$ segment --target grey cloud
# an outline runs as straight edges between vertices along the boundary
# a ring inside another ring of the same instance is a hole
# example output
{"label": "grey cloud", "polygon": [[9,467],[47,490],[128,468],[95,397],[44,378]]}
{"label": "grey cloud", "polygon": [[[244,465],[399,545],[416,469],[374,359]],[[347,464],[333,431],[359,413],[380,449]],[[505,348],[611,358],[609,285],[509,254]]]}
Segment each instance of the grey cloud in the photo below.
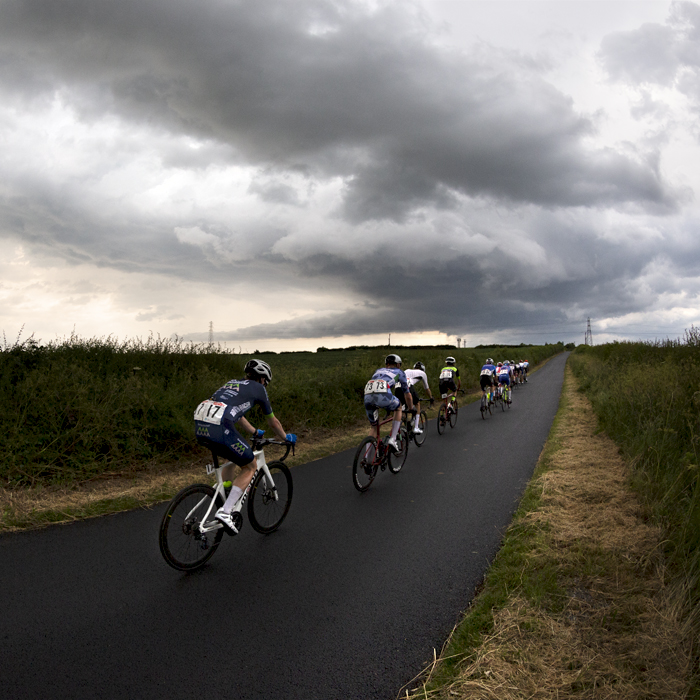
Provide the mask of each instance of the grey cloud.
{"label": "grey cloud", "polygon": [[633,31],[615,33],[608,36],[602,42],[600,55],[604,66],[613,80],[622,81],[635,85],[656,84],[668,87],[675,86],[700,104],[700,5],[690,2],[673,2],[666,25],[646,24]]}
{"label": "grey cloud", "polygon": [[582,140],[594,128],[591,122],[575,113],[570,100],[546,83],[540,75],[541,61],[484,52],[468,57],[436,48],[430,40],[432,30],[415,7],[402,3],[382,5],[377,11],[352,2],[291,1],[218,3],[210,0],[195,4],[184,0],[75,0],[69,3],[52,0],[14,0],[0,8],[0,34],[5,85],[17,91],[24,83],[29,91],[62,89],[87,118],[96,110],[113,111],[122,117],[228,144],[239,161],[282,168],[303,167],[320,177],[341,176],[348,182],[342,213],[349,222],[386,218],[401,221],[418,207],[453,207],[455,192],[554,206],[594,206],[631,202],[660,211],[673,209],[675,195],[646,161],[586,147]]}

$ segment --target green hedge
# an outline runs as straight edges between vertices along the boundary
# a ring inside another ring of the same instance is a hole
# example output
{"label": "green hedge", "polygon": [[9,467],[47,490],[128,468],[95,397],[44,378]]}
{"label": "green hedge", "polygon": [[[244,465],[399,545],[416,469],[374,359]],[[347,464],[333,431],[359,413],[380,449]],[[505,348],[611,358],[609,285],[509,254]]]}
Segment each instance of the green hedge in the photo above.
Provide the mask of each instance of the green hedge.
{"label": "green hedge", "polygon": [[[0,482],[10,486],[44,483],[72,483],[109,472],[117,472],[184,455],[198,449],[193,439],[192,410],[230,378],[242,378],[242,368],[251,355],[232,354],[216,346],[188,344],[177,340],[155,338],[118,342],[112,338],[86,339],[72,338],[42,346],[32,339],[5,346],[0,353],[0,445],[3,457],[0,466]],[[274,379],[268,390],[273,407],[286,430],[303,433],[305,429],[340,428],[364,420],[361,391],[372,372],[381,365],[388,349],[380,347],[298,353],[255,353],[272,364]],[[479,369],[488,355],[519,360],[526,357],[533,365],[563,349],[561,344],[531,347],[462,349],[428,348],[391,348],[403,356],[405,368],[420,360],[425,362],[430,380],[434,382],[447,353],[456,356],[465,387],[477,388]],[[265,425],[262,415],[251,413],[253,424]]]}

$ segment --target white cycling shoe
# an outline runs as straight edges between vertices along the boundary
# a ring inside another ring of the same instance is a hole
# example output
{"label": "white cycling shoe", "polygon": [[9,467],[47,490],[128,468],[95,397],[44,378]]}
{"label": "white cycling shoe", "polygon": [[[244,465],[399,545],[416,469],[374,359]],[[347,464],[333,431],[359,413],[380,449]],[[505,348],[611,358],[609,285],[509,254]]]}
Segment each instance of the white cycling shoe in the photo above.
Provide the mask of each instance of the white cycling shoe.
{"label": "white cycling shoe", "polygon": [[238,529],[233,521],[231,513],[226,513],[221,507],[214,516],[215,520],[216,520],[222,524],[229,534],[238,534]]}
{"label": "white cycling shoe", "polygon": [[419,427],[415,427],[413,430],[414,434],[419,434],[417,435],[423,434],[424,431]]}
{"label": "white cycling shoe", "polygon": [[397,452],[401,451],[397,443],[395,438],[390,438],[387,440],[387,444],[393,451]]}

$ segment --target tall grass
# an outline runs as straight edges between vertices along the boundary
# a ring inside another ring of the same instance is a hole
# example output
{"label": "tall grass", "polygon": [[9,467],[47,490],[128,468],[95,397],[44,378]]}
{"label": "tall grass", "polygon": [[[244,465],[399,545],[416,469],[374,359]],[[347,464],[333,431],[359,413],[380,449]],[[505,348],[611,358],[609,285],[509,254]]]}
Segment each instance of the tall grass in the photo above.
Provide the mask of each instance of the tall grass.
{"label": "tall grass", "polygon": [[633,484],[642,498],[649,516],[662,525],[666,533],[666,554],[676,577],[675,584],[683,593],[686,610],[697,612],[688,622],[694,627],[695,639],[699,641],[696,651],[700,652],[700,621],[696,618],[700,605],[700,330],[691,328],[681,340],[650,343],[616,343],[600,346],[578,348],[570,359],[572,368],[593,405],[603,429],[616,441],[633,465]]}
{"label": "tall grass", "polygon": [[[71,483],[168,460],[199,450],[193,437],[192,412],[197,405],[230,378],[241,378],[244,365],[251,355],[232,354],[218,346],[151,337],[146,340],[86,339],[75,336],[43,345],[30,338],[0,347],[0,483],[10,487],[47,483]],[[372,372],[382,364],[388,348],[357,348],[340,351],[292,353],[256,353],[272,365],[274,378],[268,390],[273,408],[286,430],[303,434],[310,430],[341,428],[364,420],[361,391]],[[407,367],[420,358],[426,365],[429,378],[434,381],[447,353],[456,356],[466,387],[476,388],[480,368],[487,355],[517,359],[524,357],[534,364],[563,349],[561,344],[531,347],[462,349],[428,348],[398,348]],[[264,427],[263,416],[252,412],[251,420]]]}

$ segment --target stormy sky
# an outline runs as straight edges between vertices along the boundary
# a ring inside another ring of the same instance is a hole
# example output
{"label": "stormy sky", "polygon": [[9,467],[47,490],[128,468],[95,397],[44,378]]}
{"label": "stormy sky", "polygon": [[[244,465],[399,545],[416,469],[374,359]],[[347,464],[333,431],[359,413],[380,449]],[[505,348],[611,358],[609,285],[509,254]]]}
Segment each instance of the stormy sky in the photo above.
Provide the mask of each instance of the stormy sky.
{"label": "stormy sky", "polygon": [[11,343],[20,330],[45,342],[75,333],[81,337],[162,335],[207,341],[211,322],[216,340],[234,347],[281,350],[386,343],[443,342],[581,342],[590,316],[595,341],[676,337],[700,321],[700,208],[695,194],[700,188],[700,5],[691,2],[540,0],[370,0],[0,0],[0,328]]}

